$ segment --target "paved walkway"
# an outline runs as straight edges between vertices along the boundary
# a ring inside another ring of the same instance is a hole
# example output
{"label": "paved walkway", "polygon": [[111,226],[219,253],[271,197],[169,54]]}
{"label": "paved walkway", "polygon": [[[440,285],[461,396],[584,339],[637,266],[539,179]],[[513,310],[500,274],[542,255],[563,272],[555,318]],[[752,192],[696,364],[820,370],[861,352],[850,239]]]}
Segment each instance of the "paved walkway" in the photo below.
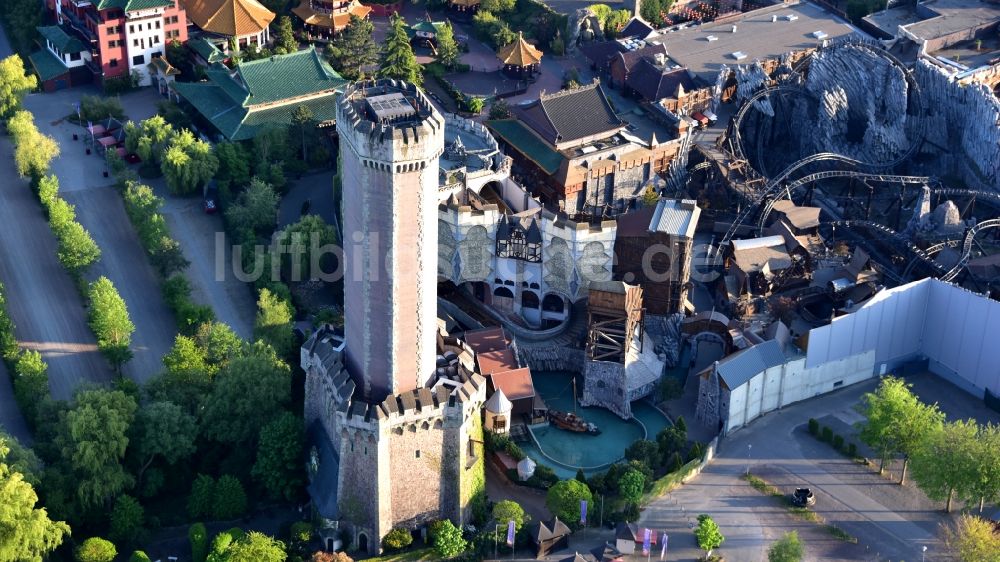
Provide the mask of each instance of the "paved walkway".
{"label": "paved walkway", "polygon": [[[814,544],[810,542],[807,547],[810,560],[863,560],[870,559],[911,560],[919,558],[922,546],[928,546],[930,552],[942,553],[944,549],[937,535],[941,523],[946,520],[939,504],[930,501],[912,486],[898,487],[868,468],[853,462],[807,434],[803,428],[809,417],[836,416],[851,419],[857,415],[854,409],[862,394],[875,388],[878,380],[870,380],[840,391],[793,405],[760,418],[722,441],[716,459],[694,480],[655,502],[643,513],[640,524],[678,535],[679,539],[671,542],[681,560],[692,560],[697,553],[691,530],[699,513],[709,513],[716,519],[727,539],[720,553],[730,562],[757,562],[766,559],[766,547],[788,528],[788,522],[779,517],[786,510],[775,507],[771,499],[758,493],[741,480],[749,465],[751,472],[762,475],[784,491],[803,485],[813,488],[818,497],[816,512],[859,539],[859,545],[852,549],[844,543]],[[962,392],[943,381],[929,381],[941,393],[957,394]]]}

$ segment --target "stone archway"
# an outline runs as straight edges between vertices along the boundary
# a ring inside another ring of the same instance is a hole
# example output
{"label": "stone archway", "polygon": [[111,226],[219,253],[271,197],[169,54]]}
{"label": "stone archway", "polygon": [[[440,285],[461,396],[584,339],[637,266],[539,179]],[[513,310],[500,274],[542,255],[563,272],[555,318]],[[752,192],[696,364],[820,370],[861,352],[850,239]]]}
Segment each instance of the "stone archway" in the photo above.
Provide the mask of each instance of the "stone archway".
{"label": "stone archway", "polygon": [[358,551],[367,553],[369,548],[369,542],[368,535],[364,532],[360,532],[358,535]]}

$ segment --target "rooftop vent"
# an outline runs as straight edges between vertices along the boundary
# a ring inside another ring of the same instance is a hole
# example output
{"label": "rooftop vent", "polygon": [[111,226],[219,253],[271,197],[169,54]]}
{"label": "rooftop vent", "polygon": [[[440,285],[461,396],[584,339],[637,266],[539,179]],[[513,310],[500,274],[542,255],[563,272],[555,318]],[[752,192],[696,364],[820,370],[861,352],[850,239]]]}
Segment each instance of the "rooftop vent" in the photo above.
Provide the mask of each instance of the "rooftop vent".
{"label": "rooftop vent", "polygon": [[747,54],[741,51],[737,51],[730,54],[736,60],[742,60],[747,58]]}
{"label": "rooftop vent", "polygon": [[416,114],[416,110],[404,96],[402,93],[395,92],[387,94],[372,96],[366,98],[367,108],[371,115],[378,121],[393,121],[405,118],[410,117]]}
{"label": "rooftop vent", "polygon": [[820,39],[820,40],[824,39],[828,37],[828,35],[825,31],[817,30],[812,33],[812,34],[816,39]]}
{"label": "rooftop vent", "polygon": [[709,35],[706,37],[706,41],[710,42],[717,41],[718,39],[718,37],[714,35]]}
{"label": "rooftop vent", "polygon": [[785,19],[788,21],[795,21],[799,19],[797,15],[793,14],[789,14],[785,16]]}

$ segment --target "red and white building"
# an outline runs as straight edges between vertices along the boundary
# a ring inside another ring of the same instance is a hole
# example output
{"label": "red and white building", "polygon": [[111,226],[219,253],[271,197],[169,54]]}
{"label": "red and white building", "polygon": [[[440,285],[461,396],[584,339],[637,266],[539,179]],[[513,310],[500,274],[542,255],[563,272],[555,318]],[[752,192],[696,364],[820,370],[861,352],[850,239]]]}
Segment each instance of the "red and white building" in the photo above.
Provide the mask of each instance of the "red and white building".
{"label": "red and white building", "polygon": [[168,44],[174,40],[187,42],[187,22],[186,13],[176,0],[46,0],[47,8],[54,12],[60,26],[71,31],[90,48],[90,58],[85,64],[93,72],[95,82],[102,83],[107,79],[130,75],[135,70],[140,78],[139,85],[146,86],[152,83],[148,65],[156,58],[164,56]]}

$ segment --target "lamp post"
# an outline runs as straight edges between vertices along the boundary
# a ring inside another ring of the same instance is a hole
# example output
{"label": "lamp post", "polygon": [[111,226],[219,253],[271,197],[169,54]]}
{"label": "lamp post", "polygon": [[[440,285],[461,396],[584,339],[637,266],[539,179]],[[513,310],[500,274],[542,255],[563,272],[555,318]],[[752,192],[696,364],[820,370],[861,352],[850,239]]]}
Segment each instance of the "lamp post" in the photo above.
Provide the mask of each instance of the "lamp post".
{"label": "lamp post", "polygon": [[494,559],[498,559],[498,538],[499,528],[502,526],[499,524],[495,524],[495,531],[494,535],[495,547],[495,552]]}
{"label": "lamp post", "polygon": [[925,561],[926,552],[928,549],[926,545],[922,547],[922,559],[921,557],[922,562],[926,562]]}
{"label": "lamp post", "polygon": [[746,475],[749,475],[751,454],[752,444],[748,444],[748,454],[747,458]]}

